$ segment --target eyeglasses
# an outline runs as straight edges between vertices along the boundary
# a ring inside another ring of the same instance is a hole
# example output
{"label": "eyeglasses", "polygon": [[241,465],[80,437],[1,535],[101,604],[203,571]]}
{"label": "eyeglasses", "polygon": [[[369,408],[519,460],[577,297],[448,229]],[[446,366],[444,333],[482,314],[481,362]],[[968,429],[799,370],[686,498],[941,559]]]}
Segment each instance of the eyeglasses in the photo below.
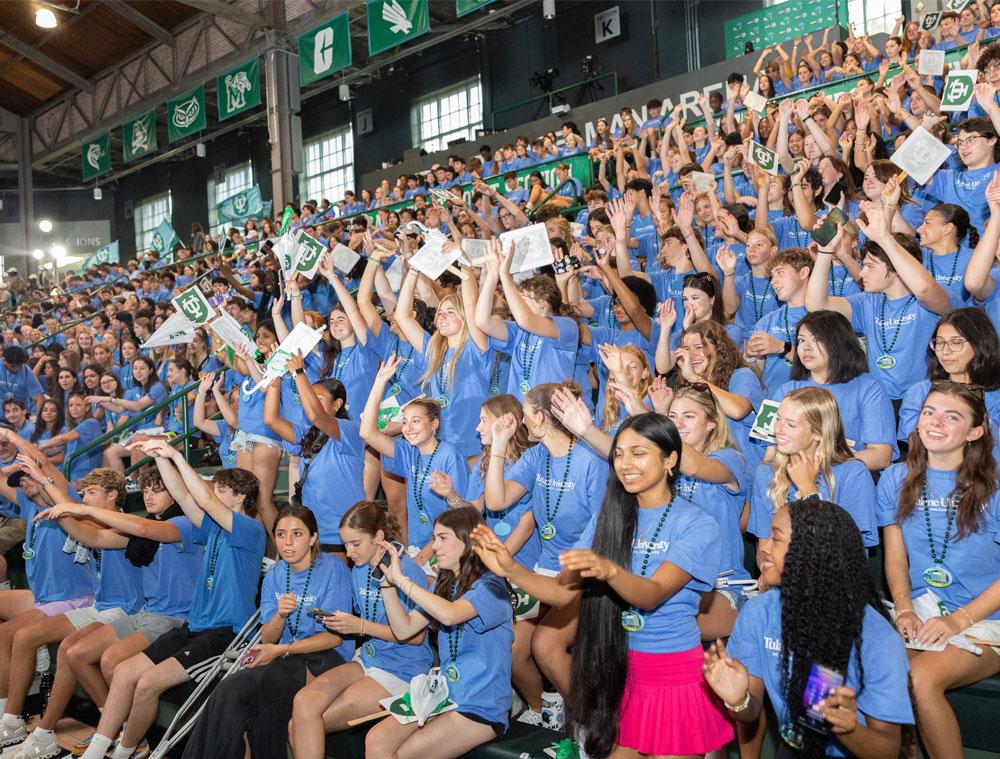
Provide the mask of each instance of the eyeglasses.
{"label": "eyeglasses", "polygon": [[961,351],[968,342],[966,338],[956,337],[957,338],[945,339],[940,338],[929,340],[929,347],[936,352],[944,352],[947,347],[947,352],[953,353]]}
{"label": "eyeglasses", "polygon": [[958,139],[954,143],[956,147],[961,148],[965,144],[969,143],[973,141],[982,138],[986,136],[977,134],[976,135],[972,135],[966,138]]}

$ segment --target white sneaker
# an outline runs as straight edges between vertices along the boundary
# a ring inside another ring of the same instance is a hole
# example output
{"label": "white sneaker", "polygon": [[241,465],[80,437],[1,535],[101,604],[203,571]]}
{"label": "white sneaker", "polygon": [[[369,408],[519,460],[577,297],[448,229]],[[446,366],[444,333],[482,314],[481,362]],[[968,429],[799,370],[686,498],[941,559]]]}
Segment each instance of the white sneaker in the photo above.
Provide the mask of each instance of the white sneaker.
{"label": "white sneaker", "polygon": [[542,703],[542,708],[541,715],[542,719],[541,724],[545,728],[558,731],[562,729],[564,722],[564,701],[561,695],[556,692],[543,692],[541,697]]}
{"label": "white sneaker", "polygon": [[529,725],[540,726],[543,724],[543,717],[541,713],[530,708],[527,708],[515,721]]}
{"label": "white sneaker", "polygon": [[0,747],[4,747],[16,745],[25,741],[28,735],[25,725],[23,723],[14,727],[0,723]]}
{"label": "white sneaker", "polygon": [[53,733],[50,738],[42,738],[38,732],[32,732],[24,742],[14,750],[10,759],[52,759],[60,755],[62,751]]}

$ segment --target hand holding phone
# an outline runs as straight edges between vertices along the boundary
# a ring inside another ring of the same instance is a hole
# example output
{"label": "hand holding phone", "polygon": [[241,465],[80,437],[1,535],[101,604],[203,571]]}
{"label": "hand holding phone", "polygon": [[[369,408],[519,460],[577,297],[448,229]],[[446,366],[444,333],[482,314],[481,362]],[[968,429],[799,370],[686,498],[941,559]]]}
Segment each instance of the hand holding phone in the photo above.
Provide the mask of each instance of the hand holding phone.
{"label": "hand holding phone", "polygon": [[834,670],[813,662],[802,697],[803,705],[806,709],[805,714],[799,719],[799,723],[804,727],[824,735],[829,733],[831,729],[827,714],[817,709],[818,704],[832,695],[834,690],[843,685],[844,679],[843,674]]}
{"label": "hand holding phone", "polygon": [[848,222],[846,214],[839,208],[832,208],[824,221],[818,227],[814,228],[810,234],[813,240],[817,242],[821,247],[827,246],[836,236],[839,227]]}

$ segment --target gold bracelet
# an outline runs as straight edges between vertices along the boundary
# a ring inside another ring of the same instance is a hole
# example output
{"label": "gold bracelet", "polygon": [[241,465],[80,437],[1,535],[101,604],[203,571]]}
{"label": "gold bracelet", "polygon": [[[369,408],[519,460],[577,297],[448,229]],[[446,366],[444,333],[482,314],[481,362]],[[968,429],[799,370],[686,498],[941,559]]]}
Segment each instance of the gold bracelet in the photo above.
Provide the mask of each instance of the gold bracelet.
{"label": "gold bracelet", "polygon": [[961,612],[965,615],[969,622],[968,628],[976,624],[971,615],[963,606],[957,608],[955,613]]}
{"label": "gold bracelet", "polygon": [[735,714],[745,711],[749,708],[751,701],[751,694],[748,688],[746,696],[740,704],[734,706],[724,702],[727,709]]}

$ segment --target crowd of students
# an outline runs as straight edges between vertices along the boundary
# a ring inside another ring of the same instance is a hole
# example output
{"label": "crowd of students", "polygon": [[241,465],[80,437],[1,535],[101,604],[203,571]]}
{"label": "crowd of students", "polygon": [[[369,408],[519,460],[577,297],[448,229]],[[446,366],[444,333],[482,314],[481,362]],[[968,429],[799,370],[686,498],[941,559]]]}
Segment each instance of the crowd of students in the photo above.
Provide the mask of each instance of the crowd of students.
{"label": "crowd of students", "polygon": [[[525,151],[519,147],[436,171],[441,188],[472,181],[472,193],[426,196],[412,177],[412,208],[325,222],[318,207],[293,208],[288,225],[361,254],[356,267],[341,273],[324,252],[314,277],[284,276],[268,244],[281,222],[257,219],[221,246],[208,235],[165,266],[148,256],[71,276],[60,291],[23,288],[3,320],[0,550],[22,556],[29,588],[0,590],[0,743],[26,759],[58,756],[55,728],[77,685],[102,709],[95,733],[75,751],[87,759],[143,757],[160,697],[223,652],[260,605],[261,637],[240,670],[213,692],[183,755],[233,757],[323,757],[327,734],[380,710],[380,700],[405,693],[412,677],[437,666],[457,707],[420,726],[385,717],[366,735],[368,757],[455,757],[506,732],[512,719],[566,732],[588,756],[704,755],[737,740],[744,756],[760,753],[769,706],[786,754],[893,757],[919,743],[930,758],[959,756],[963,740],[946,692],[1000,673],[1000,533],[996,425],[1000,420],[997,255],[1000,244],[1000,46],[969,47],[982,79],[970,114],[939,114],[938,81],[918,76],[901,53],[926,47],[908,31],[879,54],[865,37],[786,62],[825,80],[864,71],[840,98],[781,99],[759,116],[735,117],[747,84],[734,76],[721,110],[704,101],[705,122],[687,126],[679,113],[599,131],[597,145],[583,145],[572,125],[531,147],[538,154],[589,152],[599,167],[597,183],[544,203],[509,179],[505,192],[481,180]],[[204,327],[189,342],[143,347],[173,311],[169,298],[195,285],[239,322],[260,350],[233,349]],[[906,177],[887,159],[920,124],[957,148],[923,186]],[[449,236],[445,247],[486,239],[487,252],[432,280],[408,263],[433,229]],[[543,222],[554,264],[518,273],[499,234]],[[299,322],[322,331],[322,340],[262,390],[263,363]],[[45,714],[30,734],[21,715],[35,673],[53,643],[60,644]],[[941,17],[939,46],[970,33],[967,14],[995,14],[973,5]],[[774,146],[783,170],[771,177],[747,160],[748,137]],[[181,437],[217,471],[204,480],[177,446]],[[141,491],[146,517],[122,511],[130,483]],[[717,191],[697,191],[695,173],[715,172]],[[279,468],[288,462],[288,501],[275,495]],[[829,236],[816,233],[834,208],[844,216]],[[756,415],[777,404],[771,431]],[[260,583],[264,554],[275,559]]]}

